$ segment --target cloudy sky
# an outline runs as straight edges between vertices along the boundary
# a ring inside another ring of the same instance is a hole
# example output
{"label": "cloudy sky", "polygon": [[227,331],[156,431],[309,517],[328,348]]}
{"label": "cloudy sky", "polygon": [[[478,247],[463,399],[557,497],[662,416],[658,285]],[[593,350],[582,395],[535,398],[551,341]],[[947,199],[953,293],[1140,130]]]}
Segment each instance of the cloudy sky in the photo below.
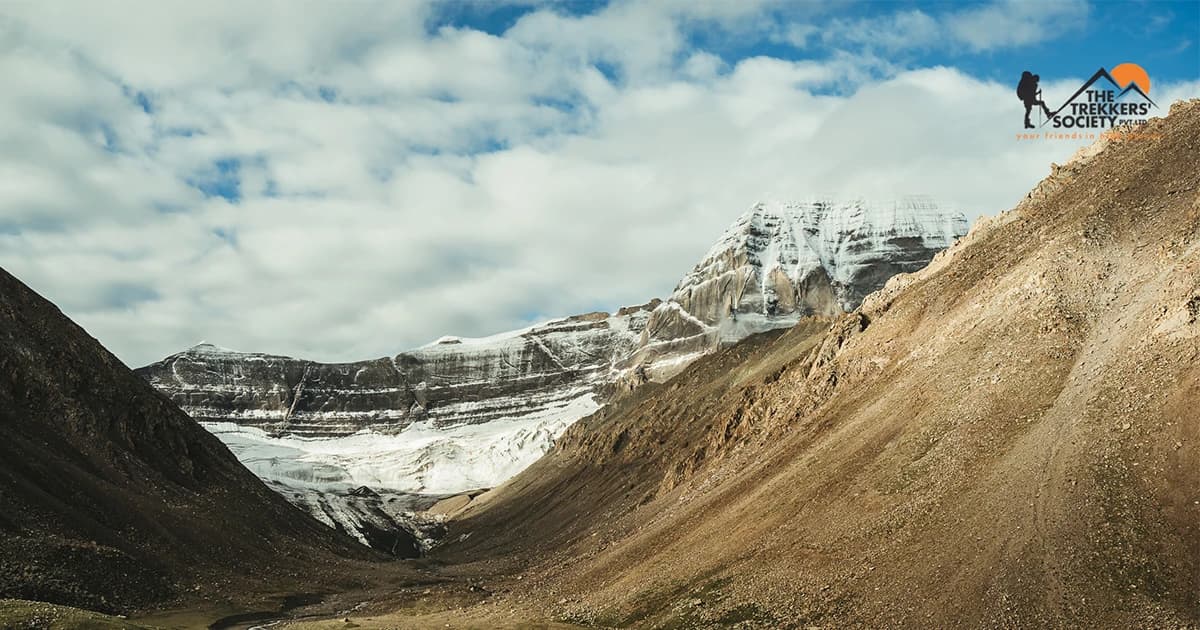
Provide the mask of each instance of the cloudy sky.
{"label": "cloudy sky", "polygon": [[880,3],[665,0],[653,2],[283,2],[8,2],[0,13],[0,265],[55,302],[130,365],[139,366],[203,340],[239,349],[288,354],[329,361],[383,356],[450,334],[483,335],[578,311],[607,310],[665,295],[729,224],[755,200],[825,196],[881,199],[921,192],[974,217],[1007,209],[1079,143],[1015,141],[1024,111],[1013,90],[1022,69],[1041,73],[1048,102],[1063,99],[1098,68],[1132,60],[1149,70],[1157,103],[1200,94],[1200,3]]}

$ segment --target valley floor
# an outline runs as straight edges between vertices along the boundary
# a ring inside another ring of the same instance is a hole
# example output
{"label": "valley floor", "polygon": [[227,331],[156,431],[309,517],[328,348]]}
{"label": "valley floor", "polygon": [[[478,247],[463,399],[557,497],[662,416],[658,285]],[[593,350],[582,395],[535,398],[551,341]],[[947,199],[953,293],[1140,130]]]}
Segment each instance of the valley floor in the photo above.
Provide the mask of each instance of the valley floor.
{"label": "valley floor", "polygon": [[309,629],[342,628],[429,628],[496,629],[565,629],[586,627],[564,622],[515,595],[511,589],[520,583],[516,580],[491,580],[463,575],[444,575],[435,570],[417,569],[416,575],[405,575],[412,567],[408,561],[397,561],[397,568],[380,570],[380,583],[376,586],[333,593],[253,593],[243,600],[190,604],[183,607],[134,615],[127,619],[38,602],[0,600],[0,628],[53,628],[57,630],[105,630],[118,628],[132,630],[209,628],[215,630],[238,630],[267,627]]}

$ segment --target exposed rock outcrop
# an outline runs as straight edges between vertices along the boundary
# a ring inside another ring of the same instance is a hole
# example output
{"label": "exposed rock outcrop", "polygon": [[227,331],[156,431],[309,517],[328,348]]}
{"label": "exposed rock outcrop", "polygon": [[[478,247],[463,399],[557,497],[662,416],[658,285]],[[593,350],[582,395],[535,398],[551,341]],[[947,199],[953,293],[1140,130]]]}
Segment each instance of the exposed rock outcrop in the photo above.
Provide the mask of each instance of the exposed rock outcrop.
{"label": "exposed rock outcrop", "polygon": [[[693,358],[723,343],[735,342],[751,334],[793,325],[805,316],[833,316],[857,308],[865,296],[883,287],[893,275],[920,270],[938,253],[968,231],[964,215],[943,210],[927,198],[913,197],[890,203],[815,201],[800,203],[759,203],[736,221],[691,272],[683,278],[668,301],[656,309],[646,325],[639,352],[648,357],[676,356]],[[660,379],[674,374],[687,362],[666,362],[660,365],[653,376]]]}
{"label": "exposed rock outcrop", "polygon": [[340,364],[326,364],[288,357],[234,351],[203,343],[137,371],[202,422],[224,421],[261,428],[272,434],[317,437],[346,436],[365,429],[392,435],[419,421],[438,428],[545,414],[595,395],[598,387],[611,381],[618,365],[636,348],[654,303],[623,309],[617,314],[594,313],[565,318],[530,328],[482,338],[443,337],[432,344],[388,358]]}

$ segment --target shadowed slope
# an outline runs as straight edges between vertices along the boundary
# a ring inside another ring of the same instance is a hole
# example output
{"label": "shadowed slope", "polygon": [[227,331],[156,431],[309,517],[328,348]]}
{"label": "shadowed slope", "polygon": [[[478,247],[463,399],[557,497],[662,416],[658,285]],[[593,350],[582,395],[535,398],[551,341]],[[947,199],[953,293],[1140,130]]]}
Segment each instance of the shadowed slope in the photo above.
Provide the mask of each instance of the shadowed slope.
{"label": "shadowed slope", "polygon": [[138,607],[186,592],[192,597],[211,597],[234,589],[240,580],[251,584],[298,573],[336,555],[367,558],[371,553],[293,508],[238,463],[227,448],[126,367],[50,303],[0,269],[0,597],[21,597],[109,610]]}

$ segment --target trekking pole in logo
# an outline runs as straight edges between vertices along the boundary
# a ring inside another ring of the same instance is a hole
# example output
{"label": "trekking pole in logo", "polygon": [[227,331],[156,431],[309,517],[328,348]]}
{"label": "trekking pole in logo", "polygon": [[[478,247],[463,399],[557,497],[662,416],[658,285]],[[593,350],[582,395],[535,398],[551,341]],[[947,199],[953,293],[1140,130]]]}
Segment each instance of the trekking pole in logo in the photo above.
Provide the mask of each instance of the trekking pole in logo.
{"label": "trekking pole in logo", "polygon": [[[1042,90],[1039,88],[1036,93],[1037,101],[1044,103],[1044,100],[1042,98]],[[1039,126],[1043,124],[1042,115],[1043,113],[1040,109],[1038,112],[1039,122]]]}

